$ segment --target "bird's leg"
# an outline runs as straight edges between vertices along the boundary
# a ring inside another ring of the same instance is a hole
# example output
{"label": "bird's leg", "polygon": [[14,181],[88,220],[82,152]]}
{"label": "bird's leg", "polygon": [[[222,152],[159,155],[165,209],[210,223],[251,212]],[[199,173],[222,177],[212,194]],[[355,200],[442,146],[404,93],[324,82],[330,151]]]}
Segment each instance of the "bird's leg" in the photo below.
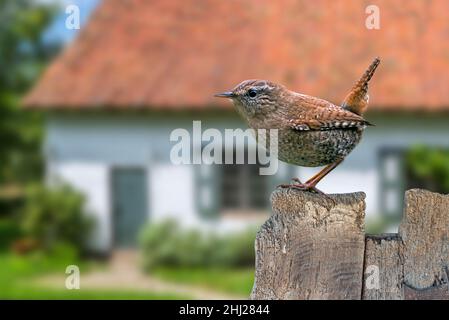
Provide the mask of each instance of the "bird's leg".
{"label": "bird's leg", "polygon": [[344,159],[340,159],[333,163],[328,165],[324,169],[319,172],[306,182],[304,183],[300,183],[299,179],[295,178],[291,180],[297,181],[297,183],[288,185],[281,185],[277,187],[286,188],[293,188],[302,190],[307,191],[312,191],[320,194],[324,194],[323,192],[316,188],[316,185],[328,174],[340,164],[343,160]]}
{"label": "bird's leg", "polygon": [[340,164],[343,160],[344,159],[340,159],[335,162],[327,166],[322,170],[315,175],[304,184],[305,186],[310,188],[312,189],[328,174]]}

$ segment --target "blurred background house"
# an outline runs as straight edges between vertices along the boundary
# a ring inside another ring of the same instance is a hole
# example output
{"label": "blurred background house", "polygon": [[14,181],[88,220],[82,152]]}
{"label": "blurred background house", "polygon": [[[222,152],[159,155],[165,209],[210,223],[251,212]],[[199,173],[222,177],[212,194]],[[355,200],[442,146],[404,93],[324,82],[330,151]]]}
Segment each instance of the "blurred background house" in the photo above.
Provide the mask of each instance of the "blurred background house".
{"label": "blurred background house", "polygon": [[449,144],[449,96],[446,91],[449,80],[449,27],[444,2],[420,3],[378,2],[381,12],[381,28],[377,30],[366,29],[365,2],[247,1],[130,1],[108,0],[100,4],[78,36],[54,61],[24,100],[24,107],[46,111],[45,148],[46,175],[48,179],[62,179],[86,195],[89,208],[98,222],[93,243],[100,250],[132,245],[141,225],[148,220],[171,217],[190,225],[206,224],[222,229],[232,229],[264,220],[269,212],[269,195],[275,185],[296,176],[306,178],[316,170],[283,165],[275,176],[260,176],[256,165],[175,165],[170,162],[170,133],[177,128],[192,129],[192,120],[202,120],[203,128],[246,128],[230,104],[214,98],[212,94],[231,88],[242,80],[252,78],[271,79],[297,91],[325,98],[338,104],[375,56],[382,57],[382,63],[371,84],[370,112],[366,117],[377,126],[367,130],[362,142],[338,169],[327,177],[319,186],[326,192],[349,192],[363,190],[367,195],[367,215],[400,215],[404,190],[411,185],[404,158],[407,150],[416,143],[447,148]]}
{"label": "blurred background house", "polygon": [[[371,83],[369,112],[365,117],[377,126],[368,128],[361,143],[340,166],[320,183],[319,188],[328,193],[362,191],[366,193],[367,231],[372,232],[394,231],[401,215],[403,191],[414,186],[444,193],[449,193],[449,15],[446,1],[338,1],[193,0],[173,1],[151,0],[17,0],[0,2],[0,266],[0,298],[223,298],[223,294],[247,298],[253,282],[255,229],[270,215],[269,195],[278,183],[286,183],[295,175],[305,180],[318,170],[282,164],[275,176],[260,176],[257,164],[229,165],[175,165],[170,160],[170,152],[175,143],[169,139],[174,129],[183,128],[191,132],[193,120],[201,120],[202,129],[220,129],[246,128],[229,101],[213,98],[214,93],[230,89],[244,79],[261,78],[282,83],[290,89],[340,103],[375,56],[383,60]],[[68,290],[64,287],[67,265],[78,265],[82,271],[82,290]],[[366,22],[373,4],[379,9],[380,29],[367,29]],[[81,30],[69,29],[65,23],[79,9]],[[93,250],[113,258],[101,262],[93,261],[88,253]],[[249,140],[242,146],[248,148],[255,141]],[[142,262],[136,260],[136,252],[141,253]]]}

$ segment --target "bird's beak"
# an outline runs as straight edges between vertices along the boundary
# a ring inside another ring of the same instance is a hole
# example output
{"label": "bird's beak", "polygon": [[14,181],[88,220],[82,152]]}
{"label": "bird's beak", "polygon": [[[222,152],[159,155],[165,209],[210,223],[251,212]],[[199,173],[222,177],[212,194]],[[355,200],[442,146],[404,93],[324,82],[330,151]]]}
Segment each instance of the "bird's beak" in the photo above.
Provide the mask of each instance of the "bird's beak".
{"label": "bird's beak", "polygon": [[226,92],[218,93],[213,96],[217,97],[228,98],[232,98],[236,96],[233,91],[228,91]]}

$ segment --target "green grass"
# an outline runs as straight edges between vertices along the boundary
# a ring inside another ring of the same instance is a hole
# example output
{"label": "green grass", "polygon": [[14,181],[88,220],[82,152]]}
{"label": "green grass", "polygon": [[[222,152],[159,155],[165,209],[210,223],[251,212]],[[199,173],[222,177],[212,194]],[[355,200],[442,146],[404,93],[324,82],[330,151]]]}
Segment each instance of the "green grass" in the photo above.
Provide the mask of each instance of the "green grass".
{"label": "green grass", "polygon": [[[38,285],[36,279],[44,275],[64,274],[67,265],[75,264],[84,271],[101,268],[103,265],[81,261],[66,248],[62,248],[50,256],[39,253],[21,256],[6,252],[0,252],[0,299],[162,299],[188,299],[192,297],[166,292],[168,293],[122,290],[95,290],[82,288],[82,280],[80,290],[68,290]],[[179,283],[206,288],[220,292],[244,297],[248,297],[252,288],[254,276],[253,268],[232,269],[200,268],[160,268],[153,271],[152,275],[174,283]]]}
{"label": "green grass", "polygon": [[50,300],[54,299],[63,300],[141,300],[168,300],[189,299],[189,297],[168,293],[157,293],[137,291],[133,292],[134,291],[102,290],[57,290],[41,288],[37,288],[34,286],[19,286],[14,288],[10,288],[4,291],[0,292],[0,299],[14,299],[37,300]]}
{"label": "green grass", "polygon": [[254,268],[232,269],[219,269],[197,268],[157,268],[150,273],[155,276],[168,281],[187,284],[200,286],[206,288],[226,293],[242,296],[249,296],[253,285],[254,277]]}
{"label": "green grass", "polygon": [[91,264],[81,262],[66,251],[64,254],[58,254],[54,256],[47,256],[40,253],[24,256],[20,256],[9,253],[0,253],[0,299],[162,299],[188,299],[189,297],[176,294],[135,291],[105,290],[87,290],[82,288],[79,290],[72,290],[56,289],[41,287],[35,284],[33,280],[42,275],[56,273],[60,274],[64,272],[67,265],[76,264],[83,270],[95,267]]}

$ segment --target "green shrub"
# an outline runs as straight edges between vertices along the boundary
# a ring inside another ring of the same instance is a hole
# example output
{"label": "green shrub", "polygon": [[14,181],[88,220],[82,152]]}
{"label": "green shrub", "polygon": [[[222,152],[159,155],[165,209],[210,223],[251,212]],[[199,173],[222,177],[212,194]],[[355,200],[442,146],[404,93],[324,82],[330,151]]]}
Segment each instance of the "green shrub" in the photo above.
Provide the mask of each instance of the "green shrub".
{"label": "green shrub", "polygon": [[236,233],[228,237],[225,246],[229,252],[230,258],[229,263],[234,266],[254,266],[255,260],[255,254],[254,245],[256,233],[256,229],[248,229],[247,231],[243,232]]}
{"label": "green shrub", "polygon": [[433,191],[446,193],[449,192],[449,151],[446,149],[417,145],[410,149],[407,154],[406,163],[410,176],[409,178],[413,181],[414,185],[407,187],[422,187]]}
{"label": "green shrub", "polygon": [[13,219],[9,218],[8,219],[4,218],[5,219],[0,219],[0,250],[4,250],[9,248],[10,247],[14,240],[18,239],[21,235],[20,228],[19,224],[15,221]]}
{"label": "green shrub", "polygon": [[84,197],[68,185],[59,185],[52,188],[40,185],[35,185],[27,189],[22,221],[22,227],[27,234],[37,240],[43,249],[50,251],[58,244],[62,243],[72,246],[80,251],[84,250],[90,229],[93,221],[87,217],[84,207]]}
{"label": "green shrub", "polygon": [[162,266],[171,267],[181,266],[186,267],[224,267],[253,266],[255,257],[254,252],[255,230],[248,230],[230,234],[218,235],[211,233],[207,233],[192,229],[188,230],[182,228],[175,222],[170,220],[163,222],[150,224],[143,229],[140,236],[140,242],[143,254],[143,263],[145,269],[149,269]]}

